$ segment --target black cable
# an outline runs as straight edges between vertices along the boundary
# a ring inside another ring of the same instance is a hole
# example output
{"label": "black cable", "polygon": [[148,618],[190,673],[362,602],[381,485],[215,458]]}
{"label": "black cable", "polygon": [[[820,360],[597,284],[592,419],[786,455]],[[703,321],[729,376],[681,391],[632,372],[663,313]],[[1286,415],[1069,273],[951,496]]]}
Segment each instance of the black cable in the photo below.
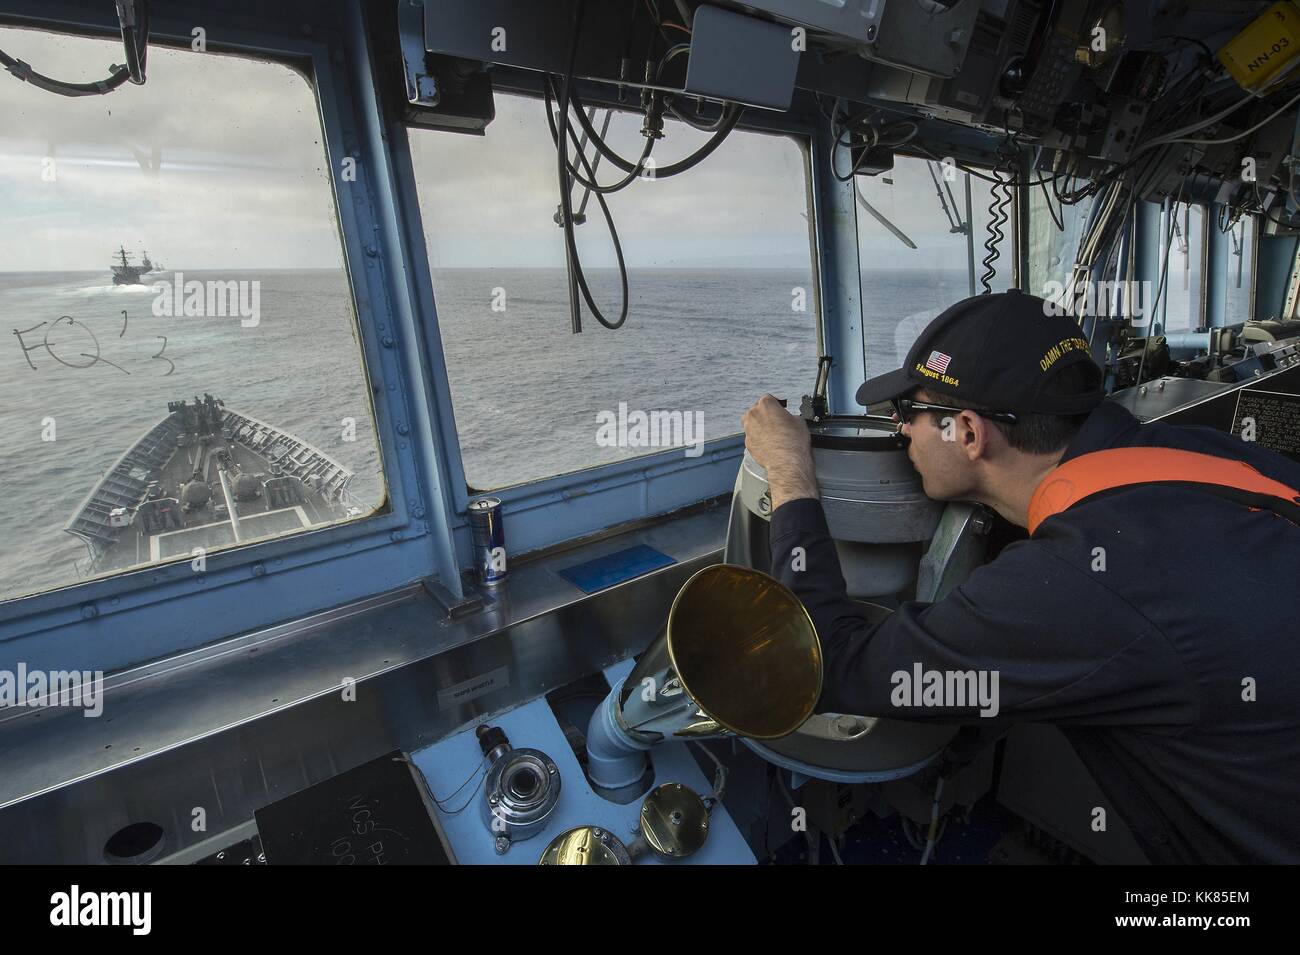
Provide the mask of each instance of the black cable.
{"label": "black cable", "polygon": [[[108,94],[129,80],[136,85],[144,85],[149,33],[149,14],[147,0],[139,0],[138,5],[120,4],[118,8],[120,31],[124,47],[125,65],[111,65],[108,79],[87,83],[73,83],[55,79],[40,73],[23,61],[12,57],[0,49],[0,65],[17,78],[47,92],[69,97]],[[132,23],[132,10],[139,14]]]}
{"label": "black cable", "polygon": [[110,67],[111,73],[108,79],[91,83],[70,83],[53,79],[37,72],[24,62],[11,57],[0,49],[0,65],[21,81],[28,82],[36,87],[52,93],[70,97],[92,95],[103,95],[116,89],[130,79],[130,73],[126,66],[115,65]]}
{"label": "black cable", "polygon": [[1042,190],[1047,207],[1055,225],[1060,232],[1064,232],[1063,207],[1060,215],[1052,204],[1052,197],[1049,193],[1045,184],[1040,181],[1039,185]]}
{"label": "black cable", "polygon": [[[694,118],[677,109],[674,96],[670,94],[663,94],[663,105],[678,120],[698,130],[711,133],[719,131],[727,119],[726,109],[720,110],[717,118],[708,122]],[[657,85],[662,85],[664,70],[673,57],[681,53],[688,53],[690,49],[690,42],[676,44],[669,48],[659,63],[655,73],[655,81]],[[686,85],[683,78],[682,85]]]}
{"label": "black cable", "polygon": [[[870,140],[856,145],[862,151],[847,175],[841,175],[835,168],[835,157],[837,148],[842,145],[853,148],[852,142],[844,143],[841,139],[842,135],[836,137],[836,142],[832,149],[831,170],[836,179],[842,182],[847,182],[854,178],[867,159],[870,151],[878,146],[894,148],[904,145],[914,137],[919,129],[918,125],[911,121],[901,121],[878,131],[873,127],[868,127],[865,132],[859,131],[859,135],[870,135]],[[896,142],[887,141],[886,136],[901,126],[910,126],[912,131]]]}
{"label": "black cable", "polygon": [[1291,222],[1285,221],[1274,214],[1274,209],[1284,211],[1286,207],[1286,199],[1282,199],[1270,209],[1265,207],[1262,200],[1259,196],[1259,186],[1257,181],[1254,185],[1256,210],[1253,214],[1262,215],[1267,219],[1282,228],[1292,231],[1297,231],[1297,226]]}
{"label": "black cable", "polygon": [[[866,120],[871,119],[880,114],[881,110],[874,107],[866,107],[853,116],[839,123],[840,132],[835,135],[837,145],[842,146],[851,145],[851,140],[844,140],[843,136],[847,133],[851,134],[856,126]],[[839,110],[839,101],[838,97],[833,106],[830,118],[833,134],[835,133],[836,117]]]}
{"label": "black cable", "polygon": [[[896,149],[906,144],[919,132],[919,126],[915,121],[906,119],[884,124],[879,129],[869,123],[884,111],[874,107],[865,108],[839,125],[838,133],[836,118],[840,102],[838,97],[828,118],[833,139],[830,161],[832,174],[841,182],[850,182],[866,160],[869,151],[879,145]],[[840,148],[852,149],[856,147],[862,150],[847,174],[841,175],[836,168],[836,159]],[[892,135],[902,127],[910,127],[910,131],[895,142]],[[864,141],[854,145],[853,138],[855,134],[862,137]]]}
{"label": "black cable", "polygon": [[[570,163],[569,168],[574,179],[586,189],[598,195],[611,194],[622,190],[643,175],[644,171],[655,141],[652,137],[648,137],[636,169],[626,175],[623,179],[608,185],[602,185],[590,180],[582,175]],[[570,126],[569,133],[571,141],[575,143],[575,150],[582,160],[585,168],[594,172],[594,168],[586,162],[586,156],[582,154],[576,131]]]}
{"label": "black cable", "polygon": [[1062,197],[1066,204],[1072,205],[1097,194],[1101,189],[1115,181],[1139,162],[1146,162],[1146,166],[1134,179],[1134,188],[1138,189],[1142,176],[1158,165],[1154,160],[1168,144],[1162,144],[1154,150],[1149,150],[1140,155],[1133,157],[1103,174],[1090,180],[1085,186],[1075,192],[1066,194]]}
{"label": "black cable", "polygon": [[1005,212],[1005,207],[1010,201],[1010,191],[1001,182],[990,189],[990,202],[988,208],[989,220],[986,227],[987,236],[982,245],[986,253],[980,264],[983,268],[980,279],[984,294],[992,293],[991,282],[996,275],[995,263],[1000,256],[1000,245],[1005,239],[1005,234],[1002,229],[1008,218]]}
{"label": "black cable", "polygon": [[720,130],[727,119],[726,109],[720,111],[719,116],[711,122],[706,122],[696,119],[677,109],[675,105],[675,98],[670,95],[664,97],[664,103],[669,112],[678,120],[702,132],[714,133]]}
{"label": "black cable", "polygon": [[[879,109],[868,107],[846,122],[845,129],[836,136],[833,148],[850,145],[842,139],[845,131],[851,132],[850,127],[869,114],[883,112]],[[924,158],[943,163],[952,157],[942,157],[909,138],[897,146],[907,145],[910,150],[921,154]],[[961,163],[953,161],[952,165],[957,169],[985,182],[996,184],[999,180]],[[836,123],[835,112],[838,108],[838,98],[832,111],[828,113],[818,94],[814,100],[823,117],[830,122],[832,134],[834,135]],[[1018,179],[1010,184],[1018,186],[1032,187],[1047,183],[1055,185],[1066,173],[1056,173],[1051,177],[1020,183]]]}
{"label": "black cable", "polygon": [[1012,189],[1017,177],[1020,151],[1017,131],[1012,130],[1009,121],[1004,128],[1006,138],[998,148],[999,162],[994,171],[999,181],[990,191],[989,218],[987,226],[987,237],[983,244],[986,254],[981,263],[984,271],[979,279],[985,294],[992,294],[991,281],[996,275],[995,263],[1000,257],[1000,244],[1005,241],[1005,234],[1002,229],[1009,219],[1006,209],[1012,203]]}
{"label": "black cable", "polygon": [[[679,161],[656,169],[654,179],[665,179],[691,169],[718,148],[738,122],[744,110],[734,104],[728,104],[726,120],[718,131],[694,153]],[[630,172],[636,167],[608,146],[595,130],[586,115],[583,102],[576,88],[570,91],[577,117],[588,137],[606,159],[625,172]]]}
{"label": "black cable", "polygon": [[[589,308],[599,323],[609,329],[620,328],[626,320],[629,303],[627,270],[619,236],[604,195],[622,188],[643,171],[654,139],[654,92],[646,113],[648,143],[637,163],[630,163],[611,148],[593,126],[574,83],[574,77],[582,16],[585,11],[585,0],[578,0],[574,13],[574,27],[569,58],[562,86],[556,91],[553,76],[547,76],[544,107],[557,149],[557,170],[561,195],[561,214],[568,258],[575,280]],[[573,218],[570,176],[595,194],[608,226],[618,262],[622,302],[618,321],[610,323],[596,305],[585,276],[577,248]],[[577,157],[586,173],[585,179],[570,162],[568,156],[569,140],[577,138],[572,129],[570,104],[586,135],[600,153],[618,168],[629,174],[625,180],[604,187],[597,183],[593,166],[578,142]],[[720,128],[713,136],[691,155],[654,172],[655,178],[668,178],[692,168],[713,152],[722,143],[739,121],[744,108],[728,103]],[[557,130],[552,115],[552,96],[559,101],[560,122]],[[658,16],[653,2],[646,0],[653,15]]]}
{"label": "black cable", "polygon": [[1275,212],[1274,209],[1261,209],[1259,214],[1261,214],[1267,219],[1276,225],[1292,233],[1300,232],[1300,226],[1293,222],[1284,220],[1280,217],[1280,213]]}
{"label": "black cable", "polygon": [[[612,330],[621,327],[627,319],[629,303],[627,269],[617,231],[606,201],[601,191],[595,194],[610,231],[616,254],[621,286],[621,308],[618,320],[612,323],[606,319],[596,304],[589,288],[577,249],[574,227],[567,152],[570,124],[569,106],[573,83],[582,17],[585,10],[585,0],[578,0],[574,13],[574,26],[569,57],[560,97],[560,125],[558,133],[557,167],[562,213],[562,225],[569,262],[576,282],[592,314],[601,325]],[[594,170],[581,150],[578,155],[591,181],[595,181]],[[584,121],[584,126],[590,125],[579,103],[578,114]],[[547,104],[546,109],[549,118],[551,108]]]}
{"label": "black cable", "polygon": [[813,97],[814,102],[822,116],[833,124],[833,117],[832,113],[828,112],[821,98],[822,94],[814,92]]}
{"label": "black cable", "polygon": [[486,755],[481,758],[472,774],[455,790],[442,800],[430,793],[438,808],[446,815],[457,815],[474,802],[478,792],[486,779],[486,774],[481,778],[464,803],[459,807],[453,810],[448,809],[447,805],[471,782],[488,767]]}
{"label": "black cable", "polygon": [[[1209,80],[1203,65],[1197,65],[1170,84],[1170,88],[1160,97],[1148,123],[1152,129],[1151,138],[1155,138],[1172,128],[1190,107],[1204,108],[1204,98],[1199,94]],[[1065,173],[1056,173],[1052,177],[1021,183],[1018,178],[1006,182],[987,175],[960,163],[955,163],[955,167],[966,173],[996,186],[1029,187],[1051,183],[1057,198],[1062,204],[1073,205],[1095,195],[1105,186],[1127,172],[1140,162],[1146,161],[1161,152],[1157,149],[1144,152],[1091,179],[1080,189],[1061,193],[1057,187]],[[913,144],[912,149],[926,157],[938,161],[944,160],[932,151],[918,144]],[[1294,84],[1287,84],[1260,98],[1261,102],[1291,90]],[[1173,37],[1188,42],[1201,42],[1184,37]],[[824,105],[817,99],[817,104],[825,116]],[[1201,44],[1207,53],[1209,48]]]}
{"label": "black cable", "polygon": [[[567,163],[568,170],[573,179],[589,191],[599,194],[610,194],[621,190],[629,185],[644,172],[646,161],[649,157],[655,141],[652,137],[646,137],[646,144],[636,166],[624,179],[609,185],[601,185],[586,178],[571,162]],[[552,113],[554,103],[552,86],[549,76],[543,86],[547,120],[553,142],[558,149],[558,132]],[[575,152],[581,154],[582,146],[576,131],[570,122],[568,126],[570,140],[575,146]]]}
{"label": "black cable", "polygon": [[853,162],[852,166],[847,174],[841,175],[835,168],[834,158],[839,143],[838,139],[832,149],[831,171],[835,178],[841,182],[848,182],[854,179],[862,165],[865,161],[868,153],[872,146],[864,143],[858,158],[856,162]]}
{"label": "black cable", "polygon": [[[716,120],[706,123],[687,116],[676,108],[672,95],[661,94],[663,106],[679,120],[705,133],[722,133],[724,126],[728,133],[740,116],[733,117],[730,109],[724,108]],[[661,170],[655,170],[655,178],[666,178],[689,169],[717,146],[706,143],[698,157],[689,157],[678,164],[672,164]],[[678,43],[668,48],[655,71],[655,83],[662,81],[664,68],[680,53],[689,53],[690,43]],[[596,135],[584,121],[584,127],[598,144],[597,148],[602,150],[602,155],[607,155],[618,165],[616,160],[606,150],[608,146],[603,137]],[[576,98],[577,103],[581,103],[581,99]]]}
{"label": "black cable", "polygon": [[[1061,194],[1056,176],[1051,182],[1058,201],[1077,202],[1093,196],[1112,183],[1128,192],[1125,213],[1107,225],[1093,246],[1102,251],[1103,281],[1109,273],[1122,244],[1123,225],[1129,218],[1140,194],[1145,191],[1149,177],[1162,167],[1173,143],[1158,148],[1148,149],[1089,181],[1083,188]],[[1201,92],[1211,80],[1207,70],[1199,65],[1174,82],[1167,85],[1151,115],[1148,126],[1150,138],[1155,138],[1182,124],[1189,109],[1195,109],[1200,116],[1207,108]],[[1163,261],[1156,297],[1158,304],[1166,286],[1169,270],[1167,254]],[[1212,62],[1213,54],[1205,44],[1185,37],[1171,38],[1199,45],[1207,60]],[[1229,229],[1246,211],[1243,205],[1228,222]],[[1166,248],[1172,242],[1172,230],[1166,238]],[[1268,95],[1272,96],[1283,91],[1279,88]],[[1181,200],[1182,188],[1174,206]],[[1049,211],[1056,217],[1049,200]],[[1139,363],[1139,381],[1143,366]],[[1177,226],[1175,216],[1170,226]],[[1087,267],[1091,273],[1092,267],[1090,262]]]}
{"label": "black cable", "polygon": [[[953,161],[952,165],[959,170],[985,182],[997,184],[1001,181],[991,176],[987,175],[960,163]],[[953,157],[942,157],[930,150],[914,142],[909,142],[908,147],[922,154],[926,158],[942,163]],[[1057,173],[1051,177],[1022,183],[1016,180],[1009,184],[1028,188],[1044,183],[1051,183],[1064,177],[1066,173]]]}
{"label": "black cable", "polygon": [[[1182,95],[1176,95],[1172,91],[1161,97],[1149,123],[1151,130],[1150,139],[1157,138],[1173,128],[1189,108],[1203,109],[1205,100],[1199,95],[1207,80],[1201,69],[1194,69],[1176,85],[1190,82],[1190,88]],[[1061,197],[1069,204],[1073,204],[1093,195],[1106,185],[1126,173],[1140,162],[1147,162],[1150,169],[1153,158],[1161,154],[1162,149],[1158,147],[1153,150],[1144,150],[1092,180],[1080,189]],[[1271,97],[1290,88],[1283,87],[1268,95]],[[1142,173],[1135,180],[1135,186],[1141,181]]]}

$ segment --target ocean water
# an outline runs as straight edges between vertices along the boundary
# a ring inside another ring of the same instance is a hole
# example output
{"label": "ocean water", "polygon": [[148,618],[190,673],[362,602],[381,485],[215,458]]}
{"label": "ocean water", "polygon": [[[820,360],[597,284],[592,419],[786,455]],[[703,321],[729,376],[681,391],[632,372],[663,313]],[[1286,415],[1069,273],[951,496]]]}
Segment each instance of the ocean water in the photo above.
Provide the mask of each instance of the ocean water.
{"label": "ocean water", "polygon": [[[316,445],[357,473],[352,488],[363,510],[384,501],[381,469],[347,281],[340,271],[184,273],[185,280],[260,281],[259,324],[244,328],[239,317],[160,317],[153,315],[154,290],[147,286],[113,286],[107,272],[0,274],[0,420],[6,440],[0,466],[0,596],[13,596],[76,582],[76,562],[87,558],[84,544],[62,530],[88,494],[125,450],[168,413],[167,402],[209,393],[225,401],[227,407],[275,424]],[[343,418],[356,418],[356,441],[344,441]]]}
{"label": "ocean water", "polygon": [[[185,273],[185,280],[260,281],[260,321],[245,328],[238,317],[154,316],[152,287],[113,287],[105,272],[0,274],[0,398],[0,420],[5,438],[0,463],[0,599],[74,583],[86,548],[62,529],[105,472],[140,436],[167,414],[167,401],[211,393],[233,409],[270,422],[320,447],[356,473],[350,489],[364,511],[381,506],[386,492],[347,278],[338,270]],[[765,391],[789,399],[792,410],[814,383],[818,350],[810,276],[806,270],[633,270],[630,279],[632,305],[624,328],[610,332],[585,314],[583,334],[571,333],[564,270],[470,269],[435,271],[434,291],[467,482],[479,489],[499,488],[662,449],[598,444],[598,415],[627,411],[679,411],[701,424],[704,440],[739,432],[741,413]],[[897,367],[916,333],[940,310],[966,294],[965,271],[867,271],[862,274],[869,375]],[[591,269],[588,277],[599,306],[613,318],[619,309],[617,272]],[[344,420],[356,419],[355,440],[345,440]]]}
{"label": "ocean water", "polygon": [[[465,269],[436,271],[433,281],[468,484],[477,489],[491,489],[618,460],[654,449],[598,446],[596,436],[598,414],[616,415],[621,403],[630,410],[688,412],[702,421],[706,440],[739,432],[742,413],[765,391],[788,400],[793,411],[814,385],[819,351],[810,274],[805,270],[632,270],[629,280],[631,306],[624,327],[611,332],[584,314],[582,334],[571,334],[565,271]],[[943,308],[967,294],[964,270],[904,271],[865,270],[863,274],[863,301],[869,347],[868,374],[878,374],[898,367],[919,330]],[[588,275],[593,295],[609,320],[617,320],[620,298],[617,272],[593,269]]]}

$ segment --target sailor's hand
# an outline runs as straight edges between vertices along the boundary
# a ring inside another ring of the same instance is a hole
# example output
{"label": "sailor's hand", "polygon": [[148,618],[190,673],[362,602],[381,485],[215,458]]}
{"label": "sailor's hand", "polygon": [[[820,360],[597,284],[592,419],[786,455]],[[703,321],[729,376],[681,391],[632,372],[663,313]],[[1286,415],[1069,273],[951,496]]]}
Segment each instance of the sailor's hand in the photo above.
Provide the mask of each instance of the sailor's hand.
{"label": "sailor's hand", "polygon": [[741,418],[745,434],[745,446],[755,460],[766,471],[774,510],[787,501],[799,498],[818,498],[818,491],[811,451],[809,431],[803,418],[789,414],[772,395],[763,395]]}

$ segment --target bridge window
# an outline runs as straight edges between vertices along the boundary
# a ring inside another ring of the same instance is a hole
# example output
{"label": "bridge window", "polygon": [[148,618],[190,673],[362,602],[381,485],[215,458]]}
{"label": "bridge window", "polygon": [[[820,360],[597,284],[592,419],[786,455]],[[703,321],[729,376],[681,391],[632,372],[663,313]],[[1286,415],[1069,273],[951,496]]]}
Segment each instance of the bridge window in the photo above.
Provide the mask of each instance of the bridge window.
{"label": "bridge window", "polygon": [[[1029,240],[1028,257],[1029,279],[1026,290],[1065,307],[1071,299],[1065,292],[1078,283],[1075,274],[1078,253],[1095,197],[1089,196],[1068,204],[1061,200],[1084,185],[1083,181],[1063,177],[1054,184],[1049,181],[1029,189]],[[1106,280],[1114,279],[1116,269],[1114,263],[1107,269]],[[1034,172],[1034,179],[1048,179],[1046,173]],[[1085,288],[1081,297],[1087,307],[1088,302]]]}
{"label": "bridge window", "polygon": [[1206,228],[1204,207],[1187,203],[1178,203],[1173,206],[1171,223],[1167,227],[1167,266],[1164,320],[1163,330],[1169,332],[1193,330],[1204,325],[1204,290],[1203,286]]}
{"label": "bridge window", "polygon": [[[186,561],[200,573],[213,552],[361,518],[381,507],[387,496],[314,91],[301,74],[280,63],[152,45],[145,86],[125,85],[107,95],[64,99],[0,72],[0,197],[6,224],[0,235],[0,418],[5,424],[5,450],[0,459],[0,600],[161,563]],[[0,28],[0,47],[47,75],[78,82],[100,79],[122,56],[121,41]]]}
{"label": "bridge window", "polygon": [[1254,280],[1256,241],[1256,219],[1252,216],[1243,216],[1227,229],[1227,245],[1224,265],[1226,276],[1224,285],[1226,292],[1224,323],[1231,325],[1252,319],[1254,312]]}
{"label": "bridge window", "polygon": [[[557,162],[541,99],[497,92],[495,119],[482,138],[412,128],[410,136],[438,315],[467,483],[478,490],[514,485],[678,447],[688,456],[701,453],[703,441],[739,433],[741,413],[765,391],[790,400],[792,409],[815,382],[819,341],[810,244],[804,148],[793,138],[736,130],[701,164],[676,177],[639,179],[607,199],[627,262],[630,305],[624,326],[607,330],[582,306],[582,332],[572,334],[563,234],[557,224]],[[575,236],[591,292],[608,321],[618,320],[621,298],[616,258],[602,212],[592,196]],[[708,135],[670,119],[652,154],[660,170],[703,144]],[[642,153],[641,116],[615,111],[605,140],[621,155],[634,158]],[[596,176],[604,184],[624,175],[602,161]],[[582,206],[582,187],[574,191],[574,212]],[[602,128],[606,112],[598,110],[594,126]]]}
{"label": "bridge window", "polygon": [[[897,156],[893,170],[876,176],[857,176],[857,214],[864,324],[867,344],[866,371],[867,378],[899,367],[916,337],[933,318],[955,302],[981,291],[993,183],[942,163],[920,158]],[[1007,219],[990,283],[992,291],[1005,291],[1013,281],[1014,201],[1004,207]],[[969,183],[974,254],[968,250],[966,195]],[[982,176],[992,175],[986,170],[976,170]]]}

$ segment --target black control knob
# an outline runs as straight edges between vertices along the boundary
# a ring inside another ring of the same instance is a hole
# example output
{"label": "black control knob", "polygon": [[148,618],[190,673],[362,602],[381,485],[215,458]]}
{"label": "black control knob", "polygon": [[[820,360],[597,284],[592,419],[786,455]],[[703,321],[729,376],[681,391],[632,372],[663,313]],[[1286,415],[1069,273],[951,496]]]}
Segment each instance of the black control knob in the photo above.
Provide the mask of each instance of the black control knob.
{"label": "black control knob", "polygon": [[476,730],[476,735],[482,752],[486,755],[499,747],[510,748],[509,740],[501,727],[481,725]]}

